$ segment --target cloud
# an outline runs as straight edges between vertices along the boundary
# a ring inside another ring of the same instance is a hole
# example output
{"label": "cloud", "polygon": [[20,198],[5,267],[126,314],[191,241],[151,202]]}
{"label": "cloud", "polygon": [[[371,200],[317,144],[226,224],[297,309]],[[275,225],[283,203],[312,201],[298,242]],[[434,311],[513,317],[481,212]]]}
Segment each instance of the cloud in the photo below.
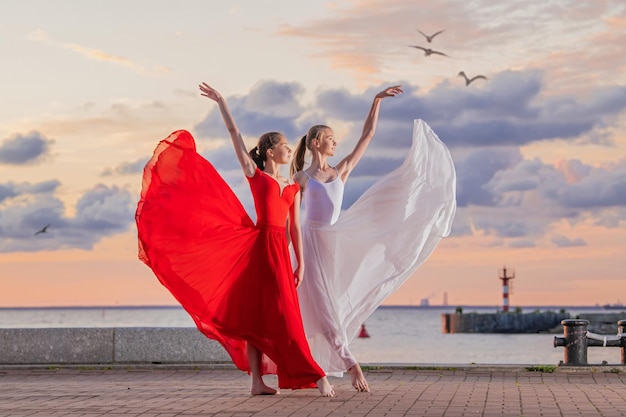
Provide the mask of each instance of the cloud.
{"label": "cloud", "polygon": [[554,163],[556,169],[562,173],[568,183],[575,183],[579,181],[590,174],[593,167],[586,165],[579,160],[560,160]]}
{"label": "cloud", "polygon": [[[67,216],[65,204],[54,194],[60,185],[55,179],[36,184],[0,184],[0,192],[10,190],[0,201],[0,253],[19,252],[30,252],[74,248],[89,250],[93,245],[104,237],[126,231],[133,222],[136,200],[129,191],[113,186],[97,185],[86,191],[77,202],[74,216]],[[47,224],[51,225],[45,234],[35,235],[35,232]]]}
{"label": "cloud", "polygon": [[103,62],[107,62],[123,66],[133,71],[142,75],[159,75],[171,72],[171,68],[161,65],[155,65],[149,69],[142,65],[137,63],[130,59],[112,54],[99,49],[70,42],[60,42],[52,40],[46,32],[41,29],[38,29],[26,35],[28,40],[45,43],[52,46],[69,50],[78,54],[88,59]]}
{"label": "cloud", "polygon": [[[626,218],[603,208],[624,205],[623,174],[620,168],[613,166],[604,170],[585,165],[577,161],[560,160],[557,166],[545,163],[537,159],[525,160],[519,147],[534,141],[550,141],[556,138],[566,138],[578,144],[594,134],[594,129],[610,125],[624,110],[622,97],[605,89],[597,92],[587,101],[566,95],[542,98],[541,72],[507,72],[496,75],[494,84],[479,91],[455,88],[445,82],[425,94],[416,95],[416,90],[409,85],[406,94],[395,99],[386,99],[382,104],[378,130],[365,156],[352,174],[346,186],[344,208],[348,207],[379,177],[398,165],[402,158],[389,156],[393,150],[408,147],[412,119],[417,116],[426,120],[440,137],[453,151],[457,173],[457,201],[459,208],[471,207],[475,217],[474,228],[482,233],[503,239],[512,247],[533,247],[550,225],[562,219],[578,221],[592,215],[599,224],[618,226]],[[344,90],[328,90],[317,96],[322,122],[332,117],[351,124],[344,138],[339,138],[338,158],[351,150],[360,134],[362,123],[376,88],[360,95],[351,94]],[[459,217],[454,226],[453,234],[466,234],[472,227]]]}
{"label": "cloud", "polygon": [[253,111],[262,111],[267,113],[285,117],[298,117],[302,111],[302,107],[298,102],[304,91],[304,87],[300,84],[295,82],[285,83],[269,80],[265,80],[257,83],[250,91],[246,99],[246,108]]}
{"label": "cloud", "polygon": [[54,179],[52,180],[48,180],[34,184],[26,183],[16,186],[16,188],[20,193],[27,194],[39,194],[52,193],[56,191],[60,186],[61,184],[58,180]]}
{"label": "cloud", "polygon": [[211,163],[220,173],[231,171],[236,171],[241,174],[243,172],[240,164],[235,154],[231,143],[226,143],[215,149],[209,150],[211,151],[200,152],[203,157],[211,162]]}
{"label": "cloud", "polygon": [[611,228],[626,227],[626,207],[619,207],[617,208],[606,208],[602,209],[600,214],[595,217],[594,222],[596,226],[600,226],[611,229]]}
{"label": "cloud", "polygon": [[[255,85],[246,97],[231,97],[227,98],[229,108],[243,136],[257,140],[263,133],[271,131],[280,131],[289,138],[296,137],[300,131],[297,127],[296,122],[297,117],[304,111],[299,103],[298,98],[303,90],[302,85],[295,83],[281,83],[273,81],[262,81]],[[193,127],[200,137],[207,137],[220,138],[227,137],[228,133],[224,125],[219,109],[215,106],[204,119]]]}
{"label": "cloud", "polygon": [[457,172],[457,205],[460,207],[471,205],[484,206],[492,206],[496,204],[498,200],[498,191],[502,192],[502,188],[498,189],[498,186],[488,186],[497,173],[514,167],[522,161],[522,157],[517,149],[479,149],[469,154],[466,158],[456,161],[455,165]]}
{"label": "cloud", "polygon": [[565,236],[561,235],[555,235],[551,240],[554,245],[558,247],[572,247],[587,246],[587,243],[581,238],[571,239]]}
{"label": "cloud", "polygon": [[127,230],[129,224],[133,214],[132,208],[134,199],[132,199],[130,193],[117,187],[110,187],[99,184],[94,187],[83,194],[76,204],[76,214],[73,220],[74,224],[78,225],[84,230],[89,230],[109,232],[119,232]]}
{"label": "cloud", "polygon": [[1,204],[3,200],[17,196],[18,194],[17,190],[16,190],[14,185],[9,183],[10,184],[0,184],[0,202]]}
{"label": "cloud", "polygon": [[[413,118],[425,119],[452,151],[457,171],[457,201],[459,209],[471,208],[474,223],[470,225],[461,218],[455,223],[454,232],[465,234],[472,230],[500,239],[506,239],[507,244],[528,247],[547,232],[550,225],[563,219],[576,222],[591,216],[600,224],[619,225],[623,218],[612,209],[626,206],[625,173],[621,164],[602,167],[588,166],[579,161],[562,159],[551,165],[536,159],[525,159],[519,148],[527,143],[564,139],[578,144],[592,141],[598,130],[618,125],[626,107],[626,93],[621,86],[603,88],[589,95],[586,100],[567,94],[544,96],[543,73],[534,71],[506,71],[494,75],[489,84],[479,89],[454,86],[446,81],[420,95],[417,87],[406,82],[404,95],[382,101],[376,134],[363,158],[351,175],[346,187],[343,208],[347,208],[376,180],[399,165],[406,149],[410,145]],[[305,132],[311,124],[328,124],[334,129],[339,143],[335,157],[329,161],[334,164],[351,151],[359,137],[374,96],[388,85],[375,86],[361,93],[352,93],[342,88],[321,90],[311,107],[303,104],[301,98],[303,87],[296,84],[261,82],[248,96],[227,97],[235,118],[242,131],[280,130]],[[222,147],[212,150],[204,155],[219,169],[240,185],[241,173],[227,141]],[[196,128],[210,138],[224,137],[226,129],[216,108]],[[599,146],[610,146],[614,136],[609,136]],[[298,108],[301,115],[294,115],[288,108]],[[290,103],[287,109],[276,104]]]}
{"label": "cloud", "polygon": [[[382,102],[376,137],[371,146],[377,151],[394,147],[401,148],[409,145],[413,118],[425,119],[449,147],[487,147],[502,146],[517,147],[531,143],[560,139],[578,143],[596,143],[597,130],[603,129],[626,111],[626,87],[616,86],[602,88],[592,94],[585,100],[566,94],[543,97],[544,82],[540,71],[506,71],[494,75],[488,86],[478,89],[454,86],[445,81],[425,94],[419,95],[417,88],[404,82],[405,93],[399,97],[386,99]],[[266,82],[258,83],[248,96],[228,97],[227,102],[243,135],[256,139],[263,132],[273,130],[283,131],[289,138],[298,138],[313,124],[330,124],[335,119],[348,128],[344,136],[339,138],[338,154],[352,148],[360,135],[365,117],[371,106],[374,95],[389,85],[379,85],[357,95],[343,89],[326,89],[319,92],[312,106],[302,104],[300,98],[304,87],[294,83]],[[214,108],[195,128],[202,137],[222,137],[227,135],[218,109]]]}
{"label": "cloud", "polygon": [[[417,95],[417,88],[403,82],[405,93],[393,99],[385,99],[381,106],[377,137],[396,138],[387,142],[384,146],[406,146],[410,137],[412,126],[407,122],[417,118],[425,119],[449,147],[482,147],[505,146],[517,147],[535,142],[560,139],[578,143],[611,144],[610,139],[598,141],[597,132],[623,115],[626,110],[626,86],[603,87],[585,99],[565,94],[543,98],[544,82],[540,71],[506,71],[494,75],[488,85],[480,89],[453,86],[446,80],[425,94]],[[375,94],[388,85],[380,85],[362,94],[354,94],[342,89],[328,89],[321,92],[316,103],[319,124],[336,119],[353,124],[346,136],[358,139],[365,118]],[[372,145],[381,141],[377,138]],[[352,141],[346,146],[354,146]]]}
{"label": "cloud", "polygon": [[61,183],[57,180],[48,180],[42,182],[33,184],[27,183],[18,183],[10,182],[2,184],[0,182],[0,204],[6,199],[8,199],[25,194],[39,194],[52,193],[57,190]]}
{"label": "cloud", "polygon": [[149,158],[141,158],[132,162],[123,162],[115,167],[111,168],[105,168],[101,174],[104,177],[108,176],[123,175],[132,175],[142,173],[145,166]]}
{"label": "cloud", "polygon": [[[594,129],[603,127],[608,121],[624,113],[626,109],[626,87],[616,86],[602,88],[592,94],[589,100],[583,100],[572,96],[564,95],[548,98],[541,97],[541,74],[536,72],[526,73],[508,71],[495,76],[492,83],[480,90],[468,92],[442,84],[431,92],[423,99],[430,103],[429,119],[441,137],[451,146],[489,146],[498,145],[521,146],[532,142],[557,139],[578,140],[584,135],[589,135]],[[589,137],[586,142],[593,142]]]}
{"label": "cloud", "polygon": [[126,58],[118,56],[112,55],[101,50],[94,48],[87,47],[72,43],[62,44],[64,48],[71,50],[87,58],[98,61],[110,62],[125,66],[135,71],[142,70],[144,69],[142,67],[134,63],[130,60]]}
{"label": "cloud", "polygon": [[[417,73],[441,78],[445,74],[456,75],[461,68],[469,74],[495,72],[515,68],[544,68],[550,80],[549,89],[556,92],[566,89],[573,91],[590,91],[597,84],[611,84],[605,81],[623,73],[626,63],[619,59],[626,36],[623,26],[623,6],[616,1],[572,2],[530,2],[517,0],[504,3],[494,3],[488,0],[433,2],[416,4],[403,0],[374,0],[365,2],[331,3],[332,11],[319,18],[295,25],[284,25],[277,29],[278,35],[306,40],[311,56],[340,71],[346,72],[366,85],[370,85],[379,74],[393,73],[395,63],[414,64]],[[429,33],[445,29],[433,42],[434,49],[442,50],[454,58],[430,57],[409,49],[406,45],[418,43],[430,47],[416,29]],[[591,79],[595,82],[591,84],[581,81]]]}
{"label": "cloud", "polygon": [[514,217],[509,217],[505,218],[501,217],[493,217],[483,216],[485,217],[476,218],[474,223],[477,228],[483,230],[488,235],[494,235],[499,237],[514,238],[527,237],[530,231],[529,223],[524,218]]}
{"label": "cloud", "polygon": [[[346,19],[340,18],[341,22],[334,20],[325,20],[312,22],[309,26],[283,26],[278,32],[280,36],[298,37],[310,40],[317,45],[311,55],[322,60],[328,60],[331,67],[342,71],[349,71],[359,80],[380,72],[380,68],[383,63],[381,57],[375,53],[381,51],[379,46],[366,41],[381,30],[375,25],[364,27],[357,24],[350,25],[350,20],[354,21],[357,16],[352,16]],[[345,23],[341,30],[336,30],[340,23]],[[347,22],[351,27],[345,27]],[[364,15],[364,20],[369,19]]]}
{"label": "cloud", "polygon": [[589,168],[588,174],[577,182],[565,184],[557,191],[554,197],[561,205],[569,207],[583,209],[605,207],[626,207],[626,159],[615,167],[603,168]]}
{"label": "cloud", "polygon": [[49,155],[50,147],[55,141],[47,138],[37,131],[34,131],[27,134],[17,134],[9,138],[4,140],[0,146],[0,164],[15,165],[22,165],[29,164],[41,161],[45,157]]}
{"label": "cloud", "polygon": [[[486,234],[506,238],[538,238],[545,234],[551,224],[558,224],[563,218],[574,224],[592,217],[596,225],[606,227],[619,227],[626,224],[626,161],[600,167],[593,167],[576,160],[568,161],[562,160],[553,165],[544,163],[536,159],[514,161],[510,164],[491,165],[480,158],[485,151],[473,152],[468,158],[457,162],[458,198],[459,207],[471,207],[474,228]],[[566,241],[560,237],[551,240],[558,246],[570,246],[584,244],[579,240]],[[462,217],[457,217],[458,224],[456,229],[463,233],[468,226]],[[468,172],[475,169],[474,175]]]}

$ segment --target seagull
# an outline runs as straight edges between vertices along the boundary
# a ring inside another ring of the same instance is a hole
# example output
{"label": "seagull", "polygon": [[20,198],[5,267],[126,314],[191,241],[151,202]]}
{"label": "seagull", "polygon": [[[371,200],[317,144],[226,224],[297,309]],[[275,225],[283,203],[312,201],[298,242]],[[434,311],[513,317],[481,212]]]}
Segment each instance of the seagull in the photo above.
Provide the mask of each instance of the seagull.
{"label": "seagull", "polygon": [[441,30],[429,36],[423,33],[422,31],[418,30],[419,33],[423,35],[426,39],[428,43],[431,43],[433,38],[439,34],[445,31],[443,30]]}
{"label": "seagull", "polygon": [[429,48],[425,48],[420,46],[410,45],[407,46],[423,50],[425,54],[425,56],[428,56],[432,54],[436,54],[445,56],[449,56],[444,53],[433,50]]}
{"label": "seagull", "polygon": [[477,75],[471,78],[468,78],[463,70],[458,73],[458,76],[462,76],[465,80],[466,86],[469,86],[470,83],[477,79],[483,79],[487,80],[487,77],[486,77],[482,75]]}
{"label": "seagull", "polygon": [[52,225],[50,224],[49,224],[45,226],[40,230],[38,231],[33,235],[37,235],[42,233],[46,233],[48,228]]}

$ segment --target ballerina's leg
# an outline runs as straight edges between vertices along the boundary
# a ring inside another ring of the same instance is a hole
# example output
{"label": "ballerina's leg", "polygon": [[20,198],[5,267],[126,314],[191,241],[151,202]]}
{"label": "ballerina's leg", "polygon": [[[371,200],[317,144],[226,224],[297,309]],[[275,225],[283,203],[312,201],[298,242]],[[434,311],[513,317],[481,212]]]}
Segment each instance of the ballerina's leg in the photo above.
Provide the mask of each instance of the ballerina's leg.
{"label": "ballerina's leg", "polygon": [[246,343],[246,352],[250,368],[251,376],[251,395],[274,395],[280,392],[268,386],[263,381],[261,373],[261,351],[256,348],[250,343]]}

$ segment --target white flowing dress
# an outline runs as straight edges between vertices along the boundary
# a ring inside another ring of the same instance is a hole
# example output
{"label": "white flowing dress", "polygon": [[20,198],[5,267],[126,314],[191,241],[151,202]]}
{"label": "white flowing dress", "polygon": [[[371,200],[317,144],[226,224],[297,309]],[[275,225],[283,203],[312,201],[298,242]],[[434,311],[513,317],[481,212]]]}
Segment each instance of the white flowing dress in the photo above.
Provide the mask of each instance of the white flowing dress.
{"label": "white flowing dress", "polygon": [[356,336],[362,324],[383,301],[409,278],[433,251],[441,239],[449,234],[456,209],[456,176],[453,161],[447,148],[424,121],[415,119],[412,145],[402,165],[379,179],[348,209],[341,212],[344,185],[340,177],[323,184],[310,177],[303,195],[302,228],[305,270],[304,279],[298,290],[302,317],[310,348],[315,360],[328,375],[340,376],[358,361],[350,353],[349,344]]}

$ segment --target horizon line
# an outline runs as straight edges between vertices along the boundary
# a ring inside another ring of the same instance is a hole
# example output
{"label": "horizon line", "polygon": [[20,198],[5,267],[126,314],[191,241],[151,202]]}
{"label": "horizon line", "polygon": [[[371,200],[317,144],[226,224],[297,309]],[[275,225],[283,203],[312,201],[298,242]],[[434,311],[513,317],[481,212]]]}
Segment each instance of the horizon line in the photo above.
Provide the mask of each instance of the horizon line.
{"label": "horizon line", "polygon": [[[127,305],[60,305],[38,306],[0,306],[0,310],[19,309],[121,309],[170,308],[179,308],[184,309],[180,304],[129,304]],[[377,308],[468,308],[502,308],[502,305],[496,304],[431,304],[426,305],[414,304],[384,304]],[[590,305],[560,305],[556,304],[542,305],[511,305],[508,309],[525,308],[604,308],[607,304],[596,304]],[[607,305],[613,306],[611,303]]]}

